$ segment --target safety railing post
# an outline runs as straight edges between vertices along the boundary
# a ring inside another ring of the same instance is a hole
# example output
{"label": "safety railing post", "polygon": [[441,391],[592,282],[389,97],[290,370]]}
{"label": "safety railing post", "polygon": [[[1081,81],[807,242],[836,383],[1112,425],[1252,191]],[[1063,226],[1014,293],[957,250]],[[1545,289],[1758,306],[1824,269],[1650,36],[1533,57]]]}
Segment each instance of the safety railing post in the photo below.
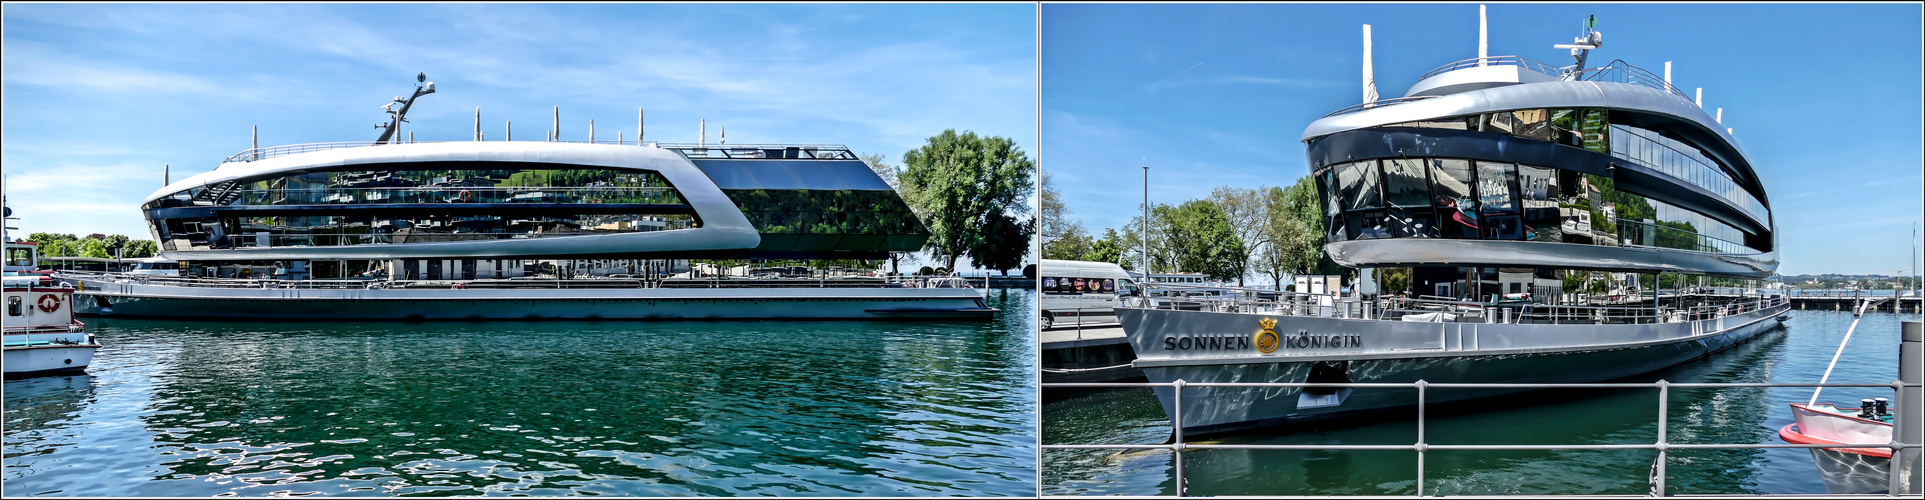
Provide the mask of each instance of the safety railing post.
{"label": "safety railing post", "polygon": [[1183,416],[1182,403],[1182,396],[1185,380],[1179,379],[1172,383],[1173,393],[1173,449],[1176,489],[1176,497],[1186,497],[1186,482],[1183,453],[1185,448],[1182,420]]}
{"label": "safety railing post", "polygon": [[1416,496],[1423,496],[1424,492],[1425,470],[1425,459],[1428,446],[1426,435],[1427,381],[1421,379],[1416,382],[1418,411],[1417,428],[1417,441],[1415,445],[1417,454]]}
{"label": "safety railing post", "polygon": [[1657,421],[1657,433],[1655,471],[1655,482],[1652,492],[1653,496],[1661,497],[1666,496],[1666,483],[1667,473],[1666,468],[1668,445],[1667,433],[1668,427],[1668,380],[1661,380],[1656,383],[1659,390],[1659,399]]}

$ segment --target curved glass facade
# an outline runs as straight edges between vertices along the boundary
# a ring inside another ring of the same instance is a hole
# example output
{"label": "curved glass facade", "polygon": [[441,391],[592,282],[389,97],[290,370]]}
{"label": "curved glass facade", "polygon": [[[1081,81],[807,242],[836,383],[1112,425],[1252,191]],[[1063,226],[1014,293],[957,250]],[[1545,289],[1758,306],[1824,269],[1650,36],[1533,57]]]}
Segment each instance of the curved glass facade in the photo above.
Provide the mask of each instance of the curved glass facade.
{"label": "curved glass facade", "polygon": [[1643,196],[1616,190],[1612,178],[1542,166],[1448,158],[1396,158],[1353,161],[1331,166],[1316,176],[1320,191],[1326,198],[1326,225],[1331,241],[1386,238],[1437,238],[1499,240],[1666,248],[1717,253],[1753,253],[1768,250],[1746,247],[1747,233],[1707,216]]}
{"label": "curved glass facade", "polygon": [[1761,224],[1770,224],[1769,209],[1733,179],[1722,166],[1697,148],[1649,129],[1609,122],[1609,110],[1602,108],[1540,108],[1459,116],[1393,124],[1388,127],[1437,128],[1499,134],[1561,144],[1607,154],[1652,168],[1679,180],[1705,189],[1725,199],[1751,216]]}
{"label": "curved glass facade", "polygon": [[501,168],[500,164],[464,163],[423,170],[419,165],[374,166],[351,170],[276,174],[192,188],[143,206],[164,250],[205,250],[284,246],[324,246],[416,243],[550,237],[683,229],[700,226],[691,209],[671,185],[656,172],[607,168]]}

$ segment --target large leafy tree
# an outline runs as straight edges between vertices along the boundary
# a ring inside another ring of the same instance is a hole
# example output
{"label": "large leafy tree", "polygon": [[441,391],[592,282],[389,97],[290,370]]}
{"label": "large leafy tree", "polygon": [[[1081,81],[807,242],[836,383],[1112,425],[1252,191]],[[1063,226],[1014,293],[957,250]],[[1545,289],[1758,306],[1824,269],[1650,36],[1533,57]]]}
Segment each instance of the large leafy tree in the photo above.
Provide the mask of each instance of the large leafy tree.
{"label": "large leafy tree", "polygon": [[1017,220],[1004,213],[993,213],[988,216],[988,221],[983,230],[983,238],[969,250],[972,265],[981,268],[998,270],[1007,276],[1008,270],[1020,267],[1034,232],[1031,228],[1035,225],[1030,221]]}
{"label": "large leafy tree", "polygon": [[1241,274],[1236,277],[1239,286],[1244,286],[1244,279],[1252,268],[1251,264],[1259,262],[1259,249],[1269,243],[1267,187],[1249,188],[1238,188],[1227,186],[1217,186],[1207,199],[1220,211],[1231,230],[1238,238],[1239,245],[1238,254],[1246,257],[1244,263],[1239,266]]}
{"label": "large leafy tree", "polygon": [[156,242],[149,240],[131,240],[123,249],[122,258],[141,258],[152,257],[156,255],[158,250]]}
{"label": "large leafy tree", "polygon": [[[1082,256],[1081,260],[1095,262],[1117,262],[1122,255],[1125,247],[1125,242],[1120,234],[1114,228],[1106,228],[1103,237],[1092,241],[1087,251]],[[1126,261],[1121,263],[1122,267],[1129,269],[1134,267],[1132,263]]]}
{"label": "large leafy tree", "polygon": [[1035,169],[1034,163],[1008,138],[979,136],[971,132],[958,133],[952,129],[929,138],[923,147],[904,153],[905,165],[899,176],[901,185],[914,195],[907,199],[923,214],[932,235],[927,245],[932,254],[946,261],[946,268],[953,269],[958,258],[973,249],[980,248],[990,229],[993,217],[1007,213],[1019,216],[1029,211],[1028,200],[1035,187],[1030,177]]}
{"label": "large leafy tree", "polygon": [[1088,250],[1089,236],[1079,221],[1069,218],[1071,212],[1063,202],[1060,193],[1053,184],[1053,176],[1047,171],[1042,171],[1039,178],[1038,207],[1040,218],[1040,226],[1038,232],[1044,258],[1075,260]]}
{"label": "large leafy tree", "polygon": [[1220,210],[1208,200],[1190,200],[1168,211],[1169,228],[1168,241],[1174,252],[1174,260],[1179,271],[1202,273],[1214,280],[1229,280],[1243,275],[1248,258],[1242,253],[1243,245]]}

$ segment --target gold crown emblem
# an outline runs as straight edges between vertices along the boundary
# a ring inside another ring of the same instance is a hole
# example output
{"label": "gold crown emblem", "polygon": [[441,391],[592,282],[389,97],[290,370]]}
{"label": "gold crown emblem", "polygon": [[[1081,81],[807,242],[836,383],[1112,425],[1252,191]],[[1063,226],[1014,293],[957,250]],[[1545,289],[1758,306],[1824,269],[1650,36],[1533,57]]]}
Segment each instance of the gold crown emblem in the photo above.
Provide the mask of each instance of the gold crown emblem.
{"label": "gold crown emblem", "polygon": [[1272,318],[1262,318],[1260,321],[1261,331],[1255,335],[1255,347],[1262,353],[1266,354],[1274,352],[1279,346],[1280,338],[1274,331],[1276,320]]}

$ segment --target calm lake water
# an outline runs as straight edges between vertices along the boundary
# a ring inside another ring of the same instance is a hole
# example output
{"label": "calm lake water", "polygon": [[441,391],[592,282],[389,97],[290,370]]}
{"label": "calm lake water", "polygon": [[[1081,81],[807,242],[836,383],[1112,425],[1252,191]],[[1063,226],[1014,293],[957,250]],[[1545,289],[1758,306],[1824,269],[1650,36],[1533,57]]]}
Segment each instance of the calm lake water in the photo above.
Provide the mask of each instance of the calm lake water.
{"label": "calm lake water", "polygon": [[5,381],[4,487],[8,495],[102,496],[607,494],[614,495],[1035,495],[1036,402],[1033,291],[993,290],[988,302],[1004,312],[994,322],[597,322],[315,323],[196,322],[92,319],[88,325],[104,345],[86,375]]}
{"label": "calm lake water", "polygon": [[[1656,442],[1657,389],[1571,389],[1564,393],[1536,392],[1431,411],[1426,433],[1433,444],[1646,444]],[[1185,452],[1188,492],[1195,495],[1408,495],[1416,493],[1416,452],[1396,451],[1300,451],[1200,450]],[[1461,495],[1564,494],[1645,495],[1655,452],[1648,450],[1479,451],[1430,451],[1426,458],[1424,493]],[[1851,322],[1849,312],[1795,311],[1789,323],[1725,352],[1647,378],[1681,382],[1817,382]],[[1781,443],[1776,431],[1792,422],[1787,404],[1809,400],[1812,388],[1672,389],[1668,433],[1673,443]],[[1675,494],[1822,494],[1826,492],[1808,450],[1772,450],[1684,450],[1669,453],[1667,493]],[[1044,444],[1161,443],[1169,439],[1170,425],[1149,388],[1082,391],[1044,402]],[[1169,452],[1140,452],[1117,456],[1115,451],[1049,450],[1043,454],[1043,493],[1047,495],[1173,495],[1173,460]],[[1831,383],[1889,383],[1896,378],[1899,316],[1889,313],[1869,313],[1863,319],[1831,378]],[[1219,442],[1262,444],[1408,444],[1416,442],[1415,421],[1335,423],[1288,434],[1259,430],[1218,438]],[[1826,388],[1820,400],[1856,406],[1860,398],[1893,397],[1893,390],[1880,388]]]}

